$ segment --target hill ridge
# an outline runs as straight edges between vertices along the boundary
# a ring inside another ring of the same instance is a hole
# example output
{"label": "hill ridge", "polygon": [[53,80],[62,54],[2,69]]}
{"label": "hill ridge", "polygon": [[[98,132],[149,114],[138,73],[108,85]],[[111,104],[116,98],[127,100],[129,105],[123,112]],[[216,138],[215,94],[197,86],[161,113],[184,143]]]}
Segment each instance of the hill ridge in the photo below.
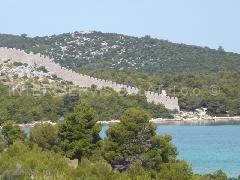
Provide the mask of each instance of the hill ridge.
{"label": "hill ridge", "polygon": [[65,67],[76,70],[87,69],[104,69],[127,70],[132,69],[153,74],[159,74],[185,72],[218,72],[226,70],[238,70],[240,67],[240,54],[229,52],[225,52],[223,48],[219,48],[218,50],[198,46],[175,43],[165,40],[157,39],[149,36],[141,37],[142,38],[113,33],[105,33],[93,31],[90,33],[84,33],[80,32],[68,33],[57,35],[30,38],[25,36],[0,35],[0,47],[5,47],[21,49],[27,52],[41,53],[55,59],[53,60]]}

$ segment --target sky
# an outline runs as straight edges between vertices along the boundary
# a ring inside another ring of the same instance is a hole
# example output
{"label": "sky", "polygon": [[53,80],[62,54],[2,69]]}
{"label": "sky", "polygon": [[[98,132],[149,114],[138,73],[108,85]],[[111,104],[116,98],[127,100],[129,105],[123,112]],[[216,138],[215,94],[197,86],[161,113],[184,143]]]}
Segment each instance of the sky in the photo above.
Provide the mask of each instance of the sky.
{"label": "sky", "polygon": [[225,50],[240,53],[240,0],[0,0],[0,33],[5,34],[21,34],[25,33],[29,36],[40,36],[64,33],[68,32],[93,30],[107,32],[117,33],[141,37],[147,35],[157,38],[167,40],[178,43],[182,43],[217,48],[222,45]]}

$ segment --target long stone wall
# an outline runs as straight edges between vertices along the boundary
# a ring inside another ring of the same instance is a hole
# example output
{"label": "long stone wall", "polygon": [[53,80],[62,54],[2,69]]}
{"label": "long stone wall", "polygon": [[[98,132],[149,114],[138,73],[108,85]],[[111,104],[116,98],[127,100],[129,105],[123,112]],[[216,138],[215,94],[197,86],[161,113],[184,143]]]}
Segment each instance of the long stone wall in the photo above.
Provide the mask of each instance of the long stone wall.
{"label": "long stone wall", "polygon": [[[48,57],[38,54],[34,54],[32,53],[28,54],[22,50],[20,50],[12,48],[8,48],[0,47],[0,62],[3,62],[9,59],[13,61],[25,63],[34,65],[35,63],[39,66],[43,66],[50,72],[54,74],[58,77],[63,79],[64,80],[73,82],[73,84],[77,85],[80,87],[90,87],[95,84],[98,88],[109,87],[113,89],[118,92],[123,88],[129,93],[127,94],[136,94],[139,92],[139,88],[129,86],[106,80],[100,79],[77,73],[73,71],[60,66],[60,65],[54,62],[54,60]],[[166,108],[171,110],[175,110],[175,109],[179,111],[178,98],[174,97],[170,97],[163,94],[153,93],[155,92],[146,91],[145,93],[148,102],[152,102],[156,104],[162,103]]]}

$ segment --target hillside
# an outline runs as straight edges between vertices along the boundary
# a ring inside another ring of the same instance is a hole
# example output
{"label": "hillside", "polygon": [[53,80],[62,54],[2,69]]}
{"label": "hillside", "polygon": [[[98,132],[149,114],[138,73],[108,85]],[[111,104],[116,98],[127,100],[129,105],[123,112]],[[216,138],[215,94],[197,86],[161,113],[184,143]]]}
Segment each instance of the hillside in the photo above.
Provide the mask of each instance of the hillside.
{"label": "hillside", "polygon": [[74,78],[71,82],[66,79],[72,71],[68,71],[46,58],[38,55],[28,54],[22,51],[4,48],[0,48],[0,114],[0,124],[8,120],[14,121],[20,123],[26,123],[34,121],[49,120],[56,121],[63,118],[68,113],[73,111],[73,108],[80,100],[86,102],[98,112],[100,120],[106,120],[119,119],[122,114],[127,108],[134,107],[140,107],[146,110],[151,117],[155,118],[159,117],[172,118],[172,116],[168,110],[161,104],[152,103],[148,101],[147,97],[136,94],[129,94],[125,91],[116,92],[107,86],[98,89],[87,82],[86,87],[80,87],[75,84],[79,78],[87,78],[91,82],[95,79],[85,76],[81,77],[81,75],[76,73],[72,75]]}
{"label": "hillside", "polygon": [[[137,94],[142,93],[139,88],[130,86],[122,84],[118,84],[115,82],[103,79],[99,79],[77,73],[71,70],[67,70],[66,68],[62,68],[59,64],[54,62],[54,60],[47,57],[43,57],[42,55],[38,54],[27,53],[22,50],[18,50],[13,48],[0,48],[0,62],[5,62],[10,60],[16,63],[22,62],[20,63],[28,64],[34,66],[39,66],[45,68],[45,70],[66,81],[72,82],[76,86],[84,88],[91,88],[94,84],[98,89],[107,88],[105,87],[111,88],[115,91],[120,93],[124,88],[127,94]],[[163,92],[144,91],[142,95],[145,96],[150,103],[152,102],[156,104],[163,104],[167,108],[171,110],[179,110],[178,99],[173,97],[168,96]]]}
{"label": "hillside", "polygon": [[56,62],[60,63],[62,66],[76,70],[87,69],[103,69],[126,70],[133,69],[139,71],[157,74],[162,73],[195,72],[217,72],[225,70],[237,70],[240,66],[240,55],[235,53],[226,52],[222,49],[216,50],[205,47],[192,46],[183,44],[177,44],[164,40],[154,39],[148,36],[140,38],[127,36],[118,34],[95,32],[75,32],[73,33],[69,33],[47,37],[38,37],[30,38],[25,35],[20,36],[10,35],[0,35],[0,47],[12,47],[44,54],[54,58]]}

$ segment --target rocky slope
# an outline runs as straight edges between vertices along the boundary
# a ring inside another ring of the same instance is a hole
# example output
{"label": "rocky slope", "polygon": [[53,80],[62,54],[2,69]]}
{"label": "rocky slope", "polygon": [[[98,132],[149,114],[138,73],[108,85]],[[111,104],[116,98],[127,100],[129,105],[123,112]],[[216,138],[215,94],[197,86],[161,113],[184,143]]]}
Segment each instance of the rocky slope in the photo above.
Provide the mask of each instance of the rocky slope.
{"label": "rocky slope", "polygon": [[69,88],[76,89],[76,87],[74,86],[69,82],[63,80],[59,78],[47,71],[44,67],[40,66],[35,66],[27,64],[23,64],[18,62],[14,62],[10,60],[0,64],[0,81],[3,85],[8,86],[10,95],[19,94],[23,91],[31,93],[30,95],[38,96],[41,95],[50,94],[56,96],[63,95],[67,93],[67,89],[69,93],[70,92]]}
{"label": "rocky slope", "polygon": [[[126,85],[122,84],[118,84],[115,82],[102,79],[99,79],[77,73],[71,70],[67,70],[66,68],[62,68],[59,64],[54,62],[54,60],[48,57],[44,57],[40,54],[27,53],[22,50],[18,50],[13,48],[0,48],[0,63],[5,63],[9,61],[12,61],[17,64],[21,63],[30,65],[32,67],[36,67],[41,68],[42,71],[48,71],[58,77],[66,81],[72,82],[76,86],[83,88],[91,88],[94,84],[98,89],[107,88],[105,87],[111,88],[117,92],[121,93],[123,89],[129,94],[140,94],[146,97],[148,102],[152,102],[156,104],[163,104],[167,108],[173,110],[179,110],[178,99],[179,98],[167,96],[165,92],[160,93],[160,92],[145,91],[141,92],[139,88]],[[22,69],[21,74],[26,72],[31,73],[31,70],[26,70]]]}

